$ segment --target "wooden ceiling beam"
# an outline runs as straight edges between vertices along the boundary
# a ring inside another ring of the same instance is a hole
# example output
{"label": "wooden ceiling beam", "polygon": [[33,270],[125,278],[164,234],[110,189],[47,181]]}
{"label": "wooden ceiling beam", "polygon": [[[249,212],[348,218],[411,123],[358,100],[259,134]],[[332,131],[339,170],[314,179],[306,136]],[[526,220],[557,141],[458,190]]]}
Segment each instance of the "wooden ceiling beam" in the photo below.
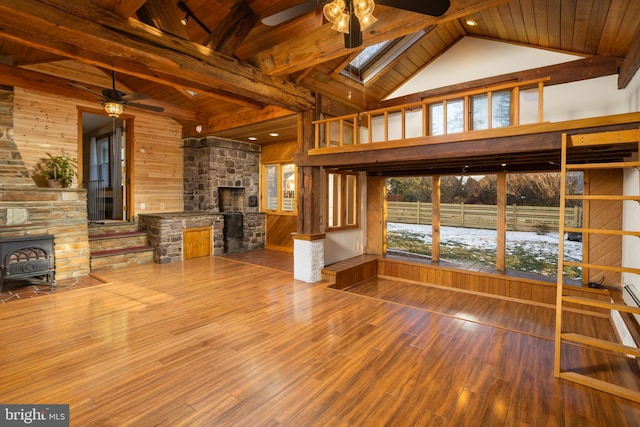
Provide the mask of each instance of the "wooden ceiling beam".
{"label": "wooden ceiling beam", "polygon": [[[70,98],[92,102],[99,102],[95,95],[83,90],[71,87],[68,80],[42,73],[8,65],[4,65],[0,64],[0,81],[6,85],[28,89]],[[197,111],[189,108],[155,100],[145,100],[136,102],[162,107],[165,111],[153,114],[167,116],[188,121],[208,120],[208,117]],[[81,85],[100,93],[101,88],[83,83]]]}
{"label": "wooden ceiling beam", "polygon": [[234,6],[226,17],[222,19],[220,23],[207,38],[203,44],[225,55],[232,55],[241,44],[251,31],[259,19],[259,18],[246,3],[243,1]]}
{"label": "wooden ceiling beam", "polygon": [[203,126],[202,131],[196,132],[195,127],[188,129],[184,129],[183,137],[195,137],[254,124],[274,119],[285,117],[294,114],[292,111],[273,106],[268,106],[260,110],[251,109],[223,116],[220,115],[209,119]]}
{"label": "wooden ceiling beam", "polygon": [[151,25],[165,32],[187,40],[189,39],[184,25],[181,24],[179,19],[175,12],[176,4],[176,0],[147,0],[137,11],[137,15],[140,21],[146,24]]}
{"label": "wooden ceiling beam", "polygon": [[107,10],[123,18],[127,18],[133,15],[147,0],[93,0],[93,3],[97,6],[105,10]]}
{"label": "wooden ceiling beam", "polygon": [[240,105],[250,105],[261,108],[265,105],[275,105],[295,111],[302,111],[313,108],[314,98],[309,91],[290,82],[265,75],[255,68],[202,46],[162,32],[157,29],[133,19],[124,20],[107,11],[98,9],[88,0],[4,0],[0,5],[0,37],[42,50],[58,54],[90,64],[114,70],[181,90],[188,89],[201,93],[224,98]]}
{"label": "wooden ceiling beam", "polygon": [[625,89],[634,77],[640,68],[640,28],[639,26],[620,69],[618,84],[618,89]]}
{"label": "wooden ceiling beam", "polygon": [[[332,23],[327,23],[317,29],[290,39],[284,43],[275,46],[249,58],[247,62],[256,66],[263,72],[270,75],[283,75],[292,73],[326,61],[344,56],[346,52],[343,35],[331,29]],[[440,17],[434,17],[383,6],[376,7],[375,16],[379,19],[370,29],[364,32],[364,42],[363,47],[374,45],[383,41],[395,39],[399,37],[414,33],[431,25],[443,23],[470,15],[484,9],[493,8],[510,0],[457,0],[452,3],[450,8],[446,14]]]}

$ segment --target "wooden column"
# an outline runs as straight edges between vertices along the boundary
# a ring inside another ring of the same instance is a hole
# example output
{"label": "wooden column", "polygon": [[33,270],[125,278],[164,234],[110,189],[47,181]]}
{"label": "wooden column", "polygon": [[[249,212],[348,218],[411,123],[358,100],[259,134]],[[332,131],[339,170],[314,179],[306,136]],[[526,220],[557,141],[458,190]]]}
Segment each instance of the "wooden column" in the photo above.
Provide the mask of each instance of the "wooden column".
{"label": "wooden column", "polygon": [[366,248],[366,253],[370,254],[381,255],[386,253],[385,227],[386,219],[385,190],[385,178],[375,176],[371,176],[367,178],[367,201],[366,224],[367,239]]}
{"label": "wooden column", "polygon": [[[304,167],[298,167],[297,198],[297,230],[298,234],[311,235],[320,233],[320,219],[321,215],[320,210],[320,167]],[[305,153],[310,149],[314,147],[314,138],[312,122],[314,112],[310,111],[298,114],[298,141],[300,153]]]}
{"label": "wooden column", "polygon": [[506,232],[507,224],[506,217],[507,213],[506,180],[506,172],[497,173],[497,227],[496,256],[496,269],[499,271],[505,271],[506,265]]}
{"label": "wooden column", "polygon": [[432,176],[432,257],[431,255],[432,261],[436,262],[440,260],[440,176]]}

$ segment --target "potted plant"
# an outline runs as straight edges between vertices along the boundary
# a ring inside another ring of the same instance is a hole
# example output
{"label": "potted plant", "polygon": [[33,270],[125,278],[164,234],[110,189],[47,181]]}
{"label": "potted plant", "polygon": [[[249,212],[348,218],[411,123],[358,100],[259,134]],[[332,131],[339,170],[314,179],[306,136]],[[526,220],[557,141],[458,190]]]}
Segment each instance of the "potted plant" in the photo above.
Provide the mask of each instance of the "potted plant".
{"label": "potted plant", "polygon": [[70,186],[75,176],[77,176],[77,160],[63,153],[60,155],[56,156],[46,153],[48,158],[42,158],[39,167],[39,174],[47,180],[49,187],[61,187],[65,188]]}

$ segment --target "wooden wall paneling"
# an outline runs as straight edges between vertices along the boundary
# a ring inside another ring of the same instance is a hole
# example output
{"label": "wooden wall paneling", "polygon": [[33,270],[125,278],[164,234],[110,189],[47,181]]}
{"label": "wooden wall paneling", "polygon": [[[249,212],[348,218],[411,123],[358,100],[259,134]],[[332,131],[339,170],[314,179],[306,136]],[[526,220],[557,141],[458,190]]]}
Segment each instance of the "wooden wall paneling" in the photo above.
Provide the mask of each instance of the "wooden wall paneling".
{"label": "wooden wall paneling", "polygon": [[289,142],[285,142],[265,144],[261,146],[261,164],[287,162],[293,162],[293,155],[298,151],[298,144],[296,140]]}
{"label": "wooden wall paneling", "polygon": [[[134,124],[133,157],[133,193],[134,214],[153,212],[174,212],[183,210],[183,168],[182,129],[180,125],[171,119],[150,113],[141,113],[135,112]],[[141,209],[141,203],[145,203],[145,210]]]}
{"label": "wooden wall paneling", "polygon": [[[556,283],[509,277],[503,277],[499,274],[494,274],[445,268],[437,266],[417,264],[384,258],[378,258],[378,275],[383,276],[393,277],[416,282],[454,288],[467,291],[485,293],[498,296],[537,303],[554,305],[556,296]],[[573,296],[608,301],[610,297],[608,291],[570,286],[566,286],[567,294]],[[572,308],[580,310],[589,310],[604,313],[606,310],[592,308],[577,304],[573,304]]]}
{"label": "wooden wall paneling", "polygon": [[[597,234],[591,234],[588,245],[589,263],[598,265],[621,266],[622,258],[622,236]],[[588,228],[601,229],[622,230],[622,201],[598,200],[584,201],[589,204]],[[623,195],[623,171],[619,169],[606,169],[604,170],[589,170],[590,194],[597,195]],[[604,278],[604,284],[612,286],[620,287],[621,274],[613,271],[601,271],[594,269],[589,269],[588,281],[598,282]]]}
{"label": "wooden wall paneling", "polygon": [[367,177],[367,194],[366,225],[366,253],[378,255],[383,255],[385,229],[384,212],[385,200],[384,200],[385,182],[384,178],[378,177]]}
{"label": "wooden wall paneling", "polygon": [[266,219],[266,241],[265,246],[267,249],[271,249],[287,251],[293,251],[293,242],[292,233],[297,232],[297,217],[292,215],[283,215],[267,214]]}
{"label": "wooden wall paneling", "polygon": [[[140,213],[140,203],[145,203],[145,212],[182,211],[182,146],[181,126],[171,119],[150,113],[132,110],[125,112],[134,118],[134,124],[132,145],[134,174],[133,179],[134,213]],[[78,107],[95,110],[97,104],[63,98],[15,87],[14,130],[14,139],[19,149],[26,167],[32,172],[40,158],[45,157],[47,152],[54,154],[65,153],[77,158],[79,151]]]}
{"label": "wooden wall paneling", "polygon": [[[30,172],[34,171],[40,159],[46,157],[46,153],[57,155],[63,153],[78,158],[78,112],[76,107],[77,103],[64,98],[58,98],[39,92],[14,87],[14,140],[19,150],[25,165]],[[77,180],[74,180],[73,186],[77,185]]]}

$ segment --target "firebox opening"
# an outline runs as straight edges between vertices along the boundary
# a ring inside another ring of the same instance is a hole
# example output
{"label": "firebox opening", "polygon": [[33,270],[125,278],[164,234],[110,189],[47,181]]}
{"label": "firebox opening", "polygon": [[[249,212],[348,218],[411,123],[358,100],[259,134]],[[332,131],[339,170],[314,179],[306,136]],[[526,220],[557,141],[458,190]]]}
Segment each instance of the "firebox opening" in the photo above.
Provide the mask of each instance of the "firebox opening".
{"label": "firebox opening", "polygon": [[224,213],[227,212],[242,212],[244,204],[244,188],[226,187],[219,187],[218,191],[219,201],[219,211]]}

